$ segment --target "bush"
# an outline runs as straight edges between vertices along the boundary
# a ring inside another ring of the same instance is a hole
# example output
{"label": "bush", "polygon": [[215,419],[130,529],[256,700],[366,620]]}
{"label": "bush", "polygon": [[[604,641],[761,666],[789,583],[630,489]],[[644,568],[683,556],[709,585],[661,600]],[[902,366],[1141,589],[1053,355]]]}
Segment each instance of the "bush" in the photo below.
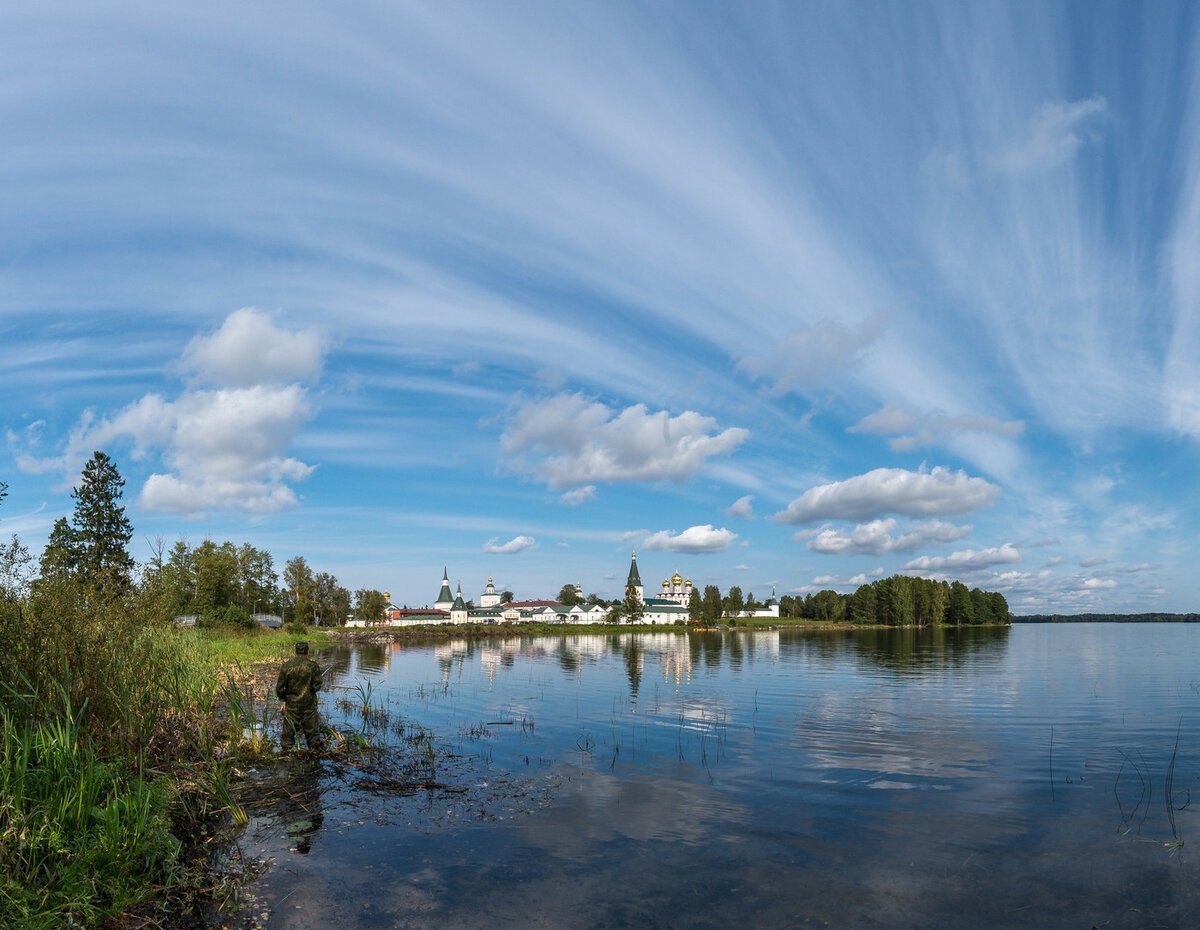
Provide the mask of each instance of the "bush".
{"label": "bush", "polygon": [[228,605],[223,607],[209,609],[203,612],[196,623],[199,628],[229,627],[243,629],[255,629],[259,626],[252,616],[240,607],[233,605]]}

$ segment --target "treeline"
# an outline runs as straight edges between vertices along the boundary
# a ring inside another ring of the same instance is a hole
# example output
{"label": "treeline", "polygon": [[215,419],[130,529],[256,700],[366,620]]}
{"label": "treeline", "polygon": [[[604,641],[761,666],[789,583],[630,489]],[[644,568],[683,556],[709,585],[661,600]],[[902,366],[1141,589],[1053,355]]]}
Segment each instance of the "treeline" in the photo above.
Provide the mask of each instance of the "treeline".
{"label": "treeline", "polygon": [[1083,613],[1070,615],[1054,614],[1038,614],[1014,616],[1012,619],[1014,623],[1188,623],[1200,622],[1200,613],[1159,613],[1113,614]]}
{"label": "treeline", "polygon": [[[802,596],[785,595],[779,598],[780,617],[873,625],[902,626],[1007,624],[1012,620],[1007,601],[1002,594],[969,587],[959,581],[949,582],[900,575],[896,575],[859,586],[851,595],[831,590],[824,590]],[[690,613],[694,622],[715,623],[761,606],[751,594],[744,598],[740,587],[732,586],[724,597],[716,586],[706,585],[699,597],[693,596]]]}
{"label": "treeline", "polygon": [[355,610],[374,621],[381,620],[387,602],[382,592],[364,588],[352,594],[329,572],[314,572],[304,557],[298,556],[285,563],[281,578],[276,573],[271,553],[248,544],[207,540],[194,547],[179,539],[166,554],[159,544],[142,572],[142,583],[156,592],[172,616],[195,615],[201,622],[248,625],[255,614],[275,614],[288,624],[333,626],[344,625]]}

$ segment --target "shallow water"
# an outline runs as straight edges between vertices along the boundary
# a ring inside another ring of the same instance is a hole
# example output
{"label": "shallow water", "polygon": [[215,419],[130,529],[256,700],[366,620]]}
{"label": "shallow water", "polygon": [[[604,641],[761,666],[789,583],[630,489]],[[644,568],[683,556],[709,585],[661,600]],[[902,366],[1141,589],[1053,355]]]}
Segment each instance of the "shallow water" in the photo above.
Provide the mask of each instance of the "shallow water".
{"label": "shallow water", "polygon": [[[894,927],[1200,926],[1200,892],[1193,844],[1200,845],[1200,625],[1094,624],[931,632],[636,634],[458,641],[427,647],[354,647],[333,653],[342,687],[371,682],[375,704],[391,713],[393,737],[414,760],[428,743],[412,742],[414,722],[432,734],[427,788],[402,793],[367,791],[355,771],[301,763],[280,801],[256,812],[242,842],[244,852],[271,860],[248,918],[268,928],[781,926]],[[346,727],[355,716],[333,703],[356,693],[330,690],[323,711]]]}

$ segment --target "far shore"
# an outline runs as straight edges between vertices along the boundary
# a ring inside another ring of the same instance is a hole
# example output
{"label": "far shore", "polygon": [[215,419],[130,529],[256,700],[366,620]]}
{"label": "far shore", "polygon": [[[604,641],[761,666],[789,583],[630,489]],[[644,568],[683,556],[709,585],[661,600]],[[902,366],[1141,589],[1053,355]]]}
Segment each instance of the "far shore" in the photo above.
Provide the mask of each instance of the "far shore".
{"label": "far shore", "polygon": [[950,624],[930,625],[909,625],[857,624],[846,621],[829,621],[795,618],[772,618],[770,623],[755,619],[745,622],[709,626],[695,625],[592,624],[586,625],[537,623],[481,625],[477,624],[433,625],[402,627],[349,627],[320,628],[322,632],[346,643],[432,642],[456,639],[488,639],[530,636],[559,636],[577,634],[630,634],[754,632],[766,631],[799,630],[819,632],[835,632],[946,629],[977,629],[1003,627],[1010,624],[972,624],[959,627]]}

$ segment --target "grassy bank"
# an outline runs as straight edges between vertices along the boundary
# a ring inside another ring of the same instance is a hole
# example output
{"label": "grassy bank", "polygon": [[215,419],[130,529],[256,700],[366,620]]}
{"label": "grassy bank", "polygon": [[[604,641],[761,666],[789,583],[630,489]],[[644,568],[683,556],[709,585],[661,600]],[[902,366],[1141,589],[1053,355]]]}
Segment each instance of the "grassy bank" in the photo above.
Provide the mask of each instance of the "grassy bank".
{"label": "grassy bank", "polygon": [[247,709],[243,680],[256,662],[277,661],[290,653],[296,636],[274,632],[210,632],[175,629],[135,596],[103,597],[79,589],[53,590],[47,585],[26,601],[0,603],[0,926],[22,930],[105,926],[134,913],[148,925],[185,925],[198,900],[210,891],[204,840],[229,816],[231,768],[240,755],[264,748],[246,744],[239,714]]}

